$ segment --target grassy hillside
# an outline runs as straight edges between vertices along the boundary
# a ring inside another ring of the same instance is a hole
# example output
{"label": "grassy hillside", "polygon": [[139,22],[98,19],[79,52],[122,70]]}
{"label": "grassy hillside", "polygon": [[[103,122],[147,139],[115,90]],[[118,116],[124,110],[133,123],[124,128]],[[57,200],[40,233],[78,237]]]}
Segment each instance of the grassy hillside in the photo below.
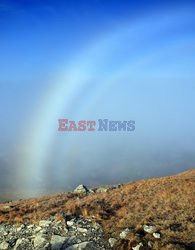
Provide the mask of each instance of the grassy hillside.
{"label": "grassy hillside", "polygon": [[[195,187],[195,170],[191,170],[174,176],[151,179],[143,180],[124,184],[114,189],[110,188],[106,192],[85,194],[65,193],[41,197],[42,198],[29,199],[4,203],[0,203],[0,223],[8,222],[11,223],[34,223],[42,219],[46,219],[50,216],[55,214],[58,219],[63,219],[63,214],[70,214],[78,216],[82,216],[93,219],[101,224],[105,232],[107,238],[113,237],[119,240],[115,249],[131,249],[132,246],[139,242],[152,241],[153,245],[152,249],[194,249],[189,246],[195,239],[194,235],[195,231],[195,211],[194,207],[195,203],[195,197],[194,193]],[[161,239],[156,239],[151,235],[144,232],[142,227],[146,224],[156,226],[157,230],[161,235]],[[130,231],[125,239],[120,239],[120,232],[129,227]]]}

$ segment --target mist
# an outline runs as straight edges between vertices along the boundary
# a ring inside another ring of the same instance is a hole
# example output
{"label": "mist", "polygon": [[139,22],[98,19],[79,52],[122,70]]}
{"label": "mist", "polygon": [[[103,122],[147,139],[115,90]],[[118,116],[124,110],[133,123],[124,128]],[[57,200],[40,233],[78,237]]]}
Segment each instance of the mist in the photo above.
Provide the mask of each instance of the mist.
{"label": "mist", "polygon": [[[25,5],[20,1],[4,2],[3,9],[0,4],[0,21],[3,25],[0,34],[0,109],[1,113],[0,134],[0,200],[17,199],[71,190],[81,183],[90,187],[117,184],[142,179],[175,174],[193,168],[195,164],[195,88],[194,84],[195,32],[194,4],[189,1],[170,4],[166,1],[145,8],[143,0],[137,3],[125,2],[119,6],[119,1],[114,3],[112,7],[102,1],[91,1],[83,7],[80,3],[56,3],[49,1],[47,5],[38,1]],[[58,119],[67,119],[77,122],[81,120],[99,121],[97,119],[106,119],[116,121],[135,121],[135,131],[58,131]]]}

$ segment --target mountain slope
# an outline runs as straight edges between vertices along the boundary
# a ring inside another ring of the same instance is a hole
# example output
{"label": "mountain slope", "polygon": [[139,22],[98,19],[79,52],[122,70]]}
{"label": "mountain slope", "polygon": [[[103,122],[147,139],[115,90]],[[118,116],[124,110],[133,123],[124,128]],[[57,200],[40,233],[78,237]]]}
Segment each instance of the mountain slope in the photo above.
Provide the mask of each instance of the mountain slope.
{"label": "mountain slope", "polygon": [[[117,249],[130,249],[141,242],[144,246],[136,249],[149,249],[148,242],[151,242],[151,249],[195,249],[193,244],[195,229],[195,211],[194,206],[195,202],[194,198],[195,182],[195,170],[191,170],[174,176],[142,180],[100,190],[98,193],[95,188],[93,192],[83,193],[64,193],[37,198],[11,202],[7,203],[0,203],[0,223],[35,223],[42,219],[46,219],[53,215],[62,220],[65,214],[80,217],[89,218],[101,224],[105,233],[106,239],[115,238],[117,241],[114,247]],[[144,231],[144,225],[148,225],[155,226],[156,230],[160,235],[160,239],[156,239],[153,235]],[[119,233],[128,228],[126,237],[121,237]]]}

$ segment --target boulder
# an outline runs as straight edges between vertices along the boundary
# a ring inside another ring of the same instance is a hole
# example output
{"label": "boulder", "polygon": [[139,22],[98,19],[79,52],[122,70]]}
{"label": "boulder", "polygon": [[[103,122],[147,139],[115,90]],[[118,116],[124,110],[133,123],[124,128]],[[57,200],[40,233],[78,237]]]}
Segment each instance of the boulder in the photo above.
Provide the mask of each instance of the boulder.
{"label": "boulder", "polygon": [[86,186],[85,186],[81,184],[82,185],[77,186],[75,190],[74,189],[74,193],[85,193],[85,194],[89,192],[89,191]]}

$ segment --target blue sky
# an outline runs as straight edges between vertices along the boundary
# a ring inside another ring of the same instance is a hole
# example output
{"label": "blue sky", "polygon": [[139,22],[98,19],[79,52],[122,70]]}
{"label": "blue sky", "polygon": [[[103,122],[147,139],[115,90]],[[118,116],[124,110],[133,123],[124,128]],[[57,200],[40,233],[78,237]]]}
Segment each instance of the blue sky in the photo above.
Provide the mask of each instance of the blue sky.
{"label": "blue sky", "polygon": [[[194,1],[116,1],[102,0],[80,1],[4,1],[0,0],[0,110],[1,114],[0,133],[0,180],[2,192],[0,198],[9,197],[20,197],[70,189],[81,183],[88,185],[112,184],[142,178],[176,173],[194,167],[195,133],[195,72],[195,19],[194,15],[195,7]],[[75,120],[97,120],[101,118],[116,120],[136,120],[136,130],[132,133],[123,132],[101,133],[62,133],[57,132],[59,117]]]}

